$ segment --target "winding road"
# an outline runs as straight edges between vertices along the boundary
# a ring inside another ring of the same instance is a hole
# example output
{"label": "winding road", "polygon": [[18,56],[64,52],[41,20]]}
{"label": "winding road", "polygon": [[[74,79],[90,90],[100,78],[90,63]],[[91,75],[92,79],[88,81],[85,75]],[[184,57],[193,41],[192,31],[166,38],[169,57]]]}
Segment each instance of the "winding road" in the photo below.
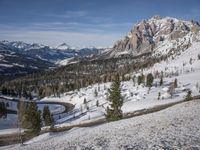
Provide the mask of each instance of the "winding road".
{"label": "winding road", "polygon": [[[37,99],[36,103],[37,105],[40,104],[55,105],[61,105],[65,107],[65,110],[62,112],[60,113],[64,113],[70,111],[74,108],[74,105],[73,105],[69,103],[60,102],[50,101],[38,101]],[[15,102],[19,102],[19,99],[17,98],[7,98],[1,95],[0,96],[0,100],[10,101]],[[6,110],[11,114],[17,114],[17,111],[15,110],[8,110],[10,109]],[[22,100],[27,103],[31,103],[31,101],[29,100]]]}

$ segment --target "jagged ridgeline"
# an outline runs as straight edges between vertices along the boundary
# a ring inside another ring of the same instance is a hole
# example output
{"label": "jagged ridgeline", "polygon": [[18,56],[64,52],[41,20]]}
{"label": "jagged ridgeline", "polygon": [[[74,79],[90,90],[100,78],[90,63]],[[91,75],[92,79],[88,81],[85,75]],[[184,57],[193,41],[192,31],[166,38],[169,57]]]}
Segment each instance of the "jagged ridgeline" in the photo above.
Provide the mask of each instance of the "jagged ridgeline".
{"label": "jagged ridgeline", "polygon": [[77,89],[87,86],[94,83],[101,82],[105,82],[112,81],[113,76],[117,73],[125,80],[130,78],[129,73],[134,71],[138,71],[143,68],[149,67],[156,63],[166,59],[175,57],[181,54],[181,52],[187,49],[195,42],[200,41],[200,27],[198,23],[194,21],[184,21],[169,17],[163,18],[156,16],[148,20],[145,20],[135,25],[128,35],[123,39],[119,41],[114,44],[113,48],[104,51],[94,57],[89,58],[85,59],[74,60],[74,63],[45,72],[33,74],[22,78],[17,79],[13,81],[4,83],[2,86],[7,88],[15,92],[25,89],[29,91],[34,91],[42,97],[47,96],[52,94],[57,95],[66,91]]}

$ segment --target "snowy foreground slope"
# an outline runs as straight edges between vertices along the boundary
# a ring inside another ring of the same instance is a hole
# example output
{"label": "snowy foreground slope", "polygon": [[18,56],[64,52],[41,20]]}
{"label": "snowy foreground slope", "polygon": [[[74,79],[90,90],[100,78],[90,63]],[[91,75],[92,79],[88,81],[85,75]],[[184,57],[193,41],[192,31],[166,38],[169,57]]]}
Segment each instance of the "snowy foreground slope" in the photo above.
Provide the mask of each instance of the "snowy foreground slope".
{"label": "snowy foreground slope", "polygon": [[6,147],[6,149],[34,150],[45,149],[73,150],[80,149],[104,149],[102,150],[111,149],[125,149],[166,149],[200,149],[200,126],[199,128],[200,120],[200,100],[193,100],[195,101],[186,102],[179,104],[167,109],[154,113],[132,118],[106,124],[94,127],[86,128],[75,128],[69,131],[64,132],[60,133],[47,133],[39,136],[26,143],[26,146],[20,146],[18,145]]}

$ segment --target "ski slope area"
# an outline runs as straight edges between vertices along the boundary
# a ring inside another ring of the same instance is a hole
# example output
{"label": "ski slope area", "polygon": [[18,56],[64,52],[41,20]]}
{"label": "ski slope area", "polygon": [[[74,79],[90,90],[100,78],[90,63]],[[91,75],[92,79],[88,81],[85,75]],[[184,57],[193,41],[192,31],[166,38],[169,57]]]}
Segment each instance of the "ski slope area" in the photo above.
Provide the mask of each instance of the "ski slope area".
{"label": "ski slope area", "polygon": [[103,150],[112,149],[119,150],[128,149],[192,149],[200,149],[200,130],[199,126],[200,122],[200,100],[195,100],[193,101],[187,102],[179,104],[167,109],[154,113],[132,118],[114,122],[94,127],[82,128],[75,128],[71,130],[65,132],[59,133],[47,133],[39,136],[27,142],[25,146],[16,145],[7,147],[2,147],[0,149],[4,148],[13,150],[18,149],[22,150],[57,149],[61,150],[90,149],[105,149]]}

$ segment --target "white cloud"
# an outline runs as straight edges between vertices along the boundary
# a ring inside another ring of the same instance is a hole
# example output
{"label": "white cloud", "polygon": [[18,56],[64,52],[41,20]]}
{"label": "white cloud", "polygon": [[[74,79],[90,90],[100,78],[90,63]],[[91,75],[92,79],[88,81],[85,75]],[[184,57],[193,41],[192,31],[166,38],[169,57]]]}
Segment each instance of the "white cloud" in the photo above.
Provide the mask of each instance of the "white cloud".
{"label": "white cloud", "polygon": [[69,18],[78,17],[82,17],[87,15],[87,12],[85,11],[67,11],[64,15],[65,18]]}
{"label": "white cloud", "polygon": [[66,11],[65,13],[61,14],[44,14],[41,16],[47,16],[61,18],[74,18],[87,16],[87,12],[85,11],[77,10],[79,11]]}

